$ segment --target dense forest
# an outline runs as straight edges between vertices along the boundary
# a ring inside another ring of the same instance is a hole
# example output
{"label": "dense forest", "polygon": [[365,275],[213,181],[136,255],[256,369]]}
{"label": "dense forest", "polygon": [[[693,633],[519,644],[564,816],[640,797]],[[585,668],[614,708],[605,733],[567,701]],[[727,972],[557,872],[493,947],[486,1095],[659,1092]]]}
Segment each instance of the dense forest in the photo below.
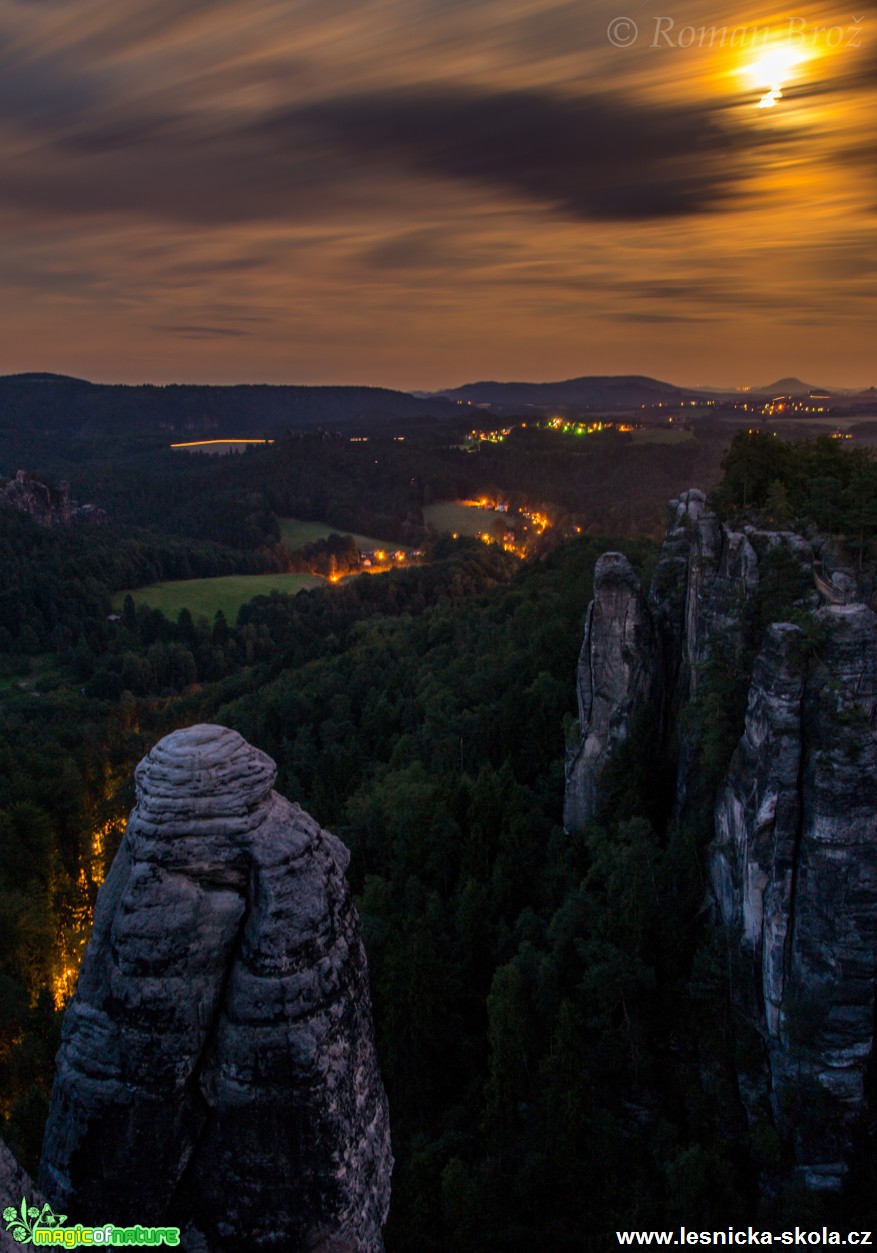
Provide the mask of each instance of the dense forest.
{"label": "dense forest", "polygon": [[[612,1229],[784,1219],[813,1226],[840,1214],[873,1212],[874,1147],[862,1144],[846,1199],[817,1200],[783,1180],[787,1148],[768,1127],[749,1129],[734,1093],[734,1062],[754,1045],[729,1003],[725,957],[705,916],[703,855],[715,789],[741,730],[749,658],[708,666],[692,712],[702,739],[696,801],[684,826],[673,821],[669,763],[657,760],[647,725],[631,739],[607,784],[604,810],[580,837],[562,832],[564,732],[573,721],[575,668],[595,559],[606,548],[623,548],[647,583],[658,550],[652,539],[583,535],[525,563],[475,541],[435,540],[428,565],[288,596],[259,597],[233,621],[166,617],[128,600],[117,622],[108,622],[111,592],[149,580],[261,568],[273,557],[272,518],[304,509],[304,481],[311,483],[310,516],[342,515],[349,483],[351,528],[367,530],[368,512],[414,527],[426,493],[454,494],[496,478],[572,511],[578,476],[608,479],[617,494],[640,463],[614,457],[618,437],[591,444],[561,475],[551,445],[516,441],[478,455],[440,451],[419,478],[406,452],[372,477],[347,443],[315,435],[223,461],[183,457],[157,496],[128,501],[136,525],[43,530],[28,518],[0,509],[0,937],[0,1087],[4,1138],[31,1169],[38,1155],[63,1002],[70,993],[97,892],[133,802],[132,767],[157,738],[177,726],[212,720],[234,727],[279,763],[278,788],[345,840],[369,958],[379,1053],[390,1103],[396,1166],[387,1248],[396,1251],[600,1249]],[[796,443],[741,434],[728,450],[714,502],[722,513],[765,525],[821,528],[846,546],[868,582],[877,523],[877,469],[871,456],[831,440]],[[207,483],[218,500],[237,492],[259,536],[210,534]],[[788,610],[794,590],[780,561],[760,593],[762,627]],[[103,462],[84,462],[81,496],[122,512]],[[644,449],[659,467],[649,492],[665,489],[674,450]],[[322,482],[337,484],[334,499],[319,497]],[[306,446],[309,479],[295,468]]]}
{"label": "dense forest", "polygon": [[436,423],[420,433],[400,438],[379,432],[357,440],[326,430],[292,433],[270,445],[249,447],[239,455],[183,454],[154,439],[105,440],[58,437],[49,444],[32,433],[13,433],[0,442],[1,470],[11,477],[21,467],[44,479],[69,480],[75,499],[99,504],[114,523],[252,551],[279,543],[278,516],[325,521],[340,532],[353,531],[419,547],[427,537],[422,509],[434,502],[485,495],[506,500],[512,508],[540,509],[560,530],[577,524],[584,533],[661,537],[667,500],[685,482],[717,483],[726,434],[707,426],[701,434],[675,442],[640,442],[613,428],[578,439],[549,430],[517,426],[502,443],[481,442],[474,452],[462,442],[465,429]]}
{"label": "dense forest", "polygon": [[141,385],[100,384],[56,374],[34,373],[0,376],[0,421],[7,432],[31,429],[50,436],[119,437],[129,440],[132,434],[165,432],[180,438],[194,434],[254,437],[318,426],[348,426],[416,423],[426,417],[448,417],[454,413],[454,403],[439,397],[425,399],[385,388],[357,386],[303,386],[261,385],[218,386],[185,384]]}

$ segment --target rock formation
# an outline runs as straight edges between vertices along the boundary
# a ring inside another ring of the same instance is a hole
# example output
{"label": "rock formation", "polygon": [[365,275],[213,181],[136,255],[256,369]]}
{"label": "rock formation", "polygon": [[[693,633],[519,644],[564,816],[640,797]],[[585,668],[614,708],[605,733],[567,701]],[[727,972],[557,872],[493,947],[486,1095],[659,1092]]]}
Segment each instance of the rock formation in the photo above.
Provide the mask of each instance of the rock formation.
{"label": "rock formation", "polygon": [[[18,1208],[23,1198],[27,1200],[28,1205],[42,1209],[46,1199],[40,1194],[27,1174],[4,1143],[0,1140],[0,1210],[5,1210],[10,1206]],[[20,1253],[22,1246],[7,1229],[8,1224],[4,1221],[0,1226],[0,1253]]]}
{"label": "rock formation", "polygon": [[175,732],[156,745],[136,769],[137,799],[121,846],[98,899],[93,930],[64,1026],[41,1166],[40,1183],[52,1203],[82,1222],[173,1224],[187,1230],[190,1247],[224,1253],[264,1249],[382,1250],[381,1228],[387,1214],[392,1163],[386,1101],[375,1057],[366,962],[345,873],[349,854],[341,842],[273,790],[275,764],[231,730],[203,724]]}
{"label": "rock formation", "polygon": [[755,665],[744,732],[716,806],[715,837],[710,849],[710,877],[730,942],[747,973],[737,994],[763,1032],[768,1054],[773,1116],[793,1140],[802,1175],[812,1188],[834,1189],[843,1179],[851,1132],[865,1105],[865,1070],[873,1049],[877,941],[877,619],[865,605],[823,607],[815,616],[827,635],[817,657],[808,657],[800,628],[786,623],[771,627]]}
{"label": "rock formation", "polygon": [[40,524],[46,526],[62,526],[81,521],[100,524],[106,522],[107,516],[103,510],[92,504],[79,505],[71,499],[69,483],[62,481],[57,489],[50,487],[24,470],[18,470],[14,479],[10,480],[0,491],[0,503],[10,506],[27,513]]}
{"label": "rock formation", "polygon": [[568,749],[564,820],[567,830],[579,829],[596,814],[600,799],[599,784],[606,765],[629,733],[636,717],[653,699],[657,673],[656,639],[652,618],[634,571],[624,554],[612,552],[599,557],[594,573],[594,597],[587,611],[584,640],[577,667],[577,691],[579,711],[578,743]]}
{"label": "rock formation", "polygon": [[[605,768],[631,730],[632,712],[649,706],[669,759],[676,758],[676,819],[684,819],[698,763],[697,740],[679,731],[679,714],[698,691],[706,664],[738,664],[741,676],[752,670],[744,731],[717,797],[712,832],[706,832],[711,891],[733,958],[735,1002],[762,1035],[765,1061],[761,1074],[740,1074],[741,1096],[751,1118],[771,1117],[793,1144],[802,1177],[812,1189],[836,1189],[843,1178],[853,1129],[866,1111],[865,1071],[874,1045],[877,938],[877,618],[855,599],[855,580],[826,571],[814,585],[814,560],[828,557],[828,545],[793,534],[724,526],[706,508],[703,494],[693,491],[672,502],[670,524],[646,604],[631,570],[615,553],[599,559],[577,679],[582,743],[568,751],[565,826],[574,831],[596,813]],[[778,568],[798,608],[811,611],[808,629],[783,621],[764,628],[763,615]]]}

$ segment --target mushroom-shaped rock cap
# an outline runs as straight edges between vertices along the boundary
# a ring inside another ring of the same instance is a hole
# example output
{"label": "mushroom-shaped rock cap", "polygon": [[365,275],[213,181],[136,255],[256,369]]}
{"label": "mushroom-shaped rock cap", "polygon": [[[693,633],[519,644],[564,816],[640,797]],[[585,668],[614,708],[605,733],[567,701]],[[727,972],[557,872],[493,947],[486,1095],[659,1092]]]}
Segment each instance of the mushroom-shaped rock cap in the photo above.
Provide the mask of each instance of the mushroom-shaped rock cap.
{"label": "mushroom-shaped rock cap", "polygon": [[269,756],[249,744],[234,730],[213,724],[198,724],[176,731],[163,738],[138,765],[135,774],[138,808],[146,813],[179,806],[189,812],[203,809],[210,814],[245,814],[266,799],[276,779],[276,765]]}
{"label": "mushroom-shaped rock cap", "polygon": [[596,591],[606,584],[625,583],[639,591],[640,585],[635,573],[627,557],[619,552],[608,552],[601,555],[596,562],[594,573],[594,585]]}

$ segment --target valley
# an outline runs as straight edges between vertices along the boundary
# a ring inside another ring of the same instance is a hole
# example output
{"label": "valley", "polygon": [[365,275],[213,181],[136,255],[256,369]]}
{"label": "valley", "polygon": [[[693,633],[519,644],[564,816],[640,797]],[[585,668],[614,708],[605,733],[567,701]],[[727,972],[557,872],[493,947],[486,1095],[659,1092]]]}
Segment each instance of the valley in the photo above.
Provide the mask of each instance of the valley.
{"label": "valley", "polygon": [[[712,415],[638,425],[633,415],[574,418],[571,429],[508,415],[501,440],[466,441],[472,422],[436,420],[405,434],[378,421],[353,437],[314,428],[239,453],[183,456],[140,432],[108,451],[105,439],[42,442],[43,475],[0,511],[0,913],[6,944],[0,963],[0,1085],[3,1138],[29,1170],[37,1170],[63,1009],[69,1005],[100,892],[135,801],[133,768],[163,736],[199,723],[227,726],[276,763],[278,790],[344,842],[369,968],[377,1056],[389,1105],[395,1171],[385,1247],[396,1251],[579,1246],[576,1232],[636,1225],[629,1180],[657,1222],[734,1220],[796,1208],[828,1217],[864,1212],[875,1147],[795,1075],[825,1065],[827,1044],[797,1044],[798,1000],[829,1041],[836,1025],[801,973],[782,1005],[792,1035],[777,1038],[737,924],[740,870],[713,818],[718,795],[730,813],[758,770],[748,700],[762,701],[777,622],[791,622],[783,674],[807,673],[800,734],[835,741],[851,794],[857,761],[867,762],[869,680],[851,680],[846,655],[865,657],[875,585],[877,471],[852,417],[849,439],[773,435]],[[819,585],[846,596],[844,578],[860,600],[858,644],[827,633]],[[845,1063],[857,1100],[869,1098],[872,1070],[859,1064],[869,994],[856,992],[858,1042]],[[698,483],[710,510],[666,523],[667,503]],[[809,962],[819,944],[861,960],[849,936],[799,929]],[[733,982],[709,893],[719,900],[734,937]],[[621,712],[590,718],[585,673]],[[788,1093],[782,1109],[756,1097],[768,1075]],[[827,766],[809,746],[808,767],[829,797]],[[582,625],[603,613],[607,643],[585,634]],[[800,1124],[785,1105],[823,1111]],[[4,446],[7,462],[22,450],[17,436]],[[837,847],[847,846],[836,798]],[[764,863],[778,885],[783,865]]]}

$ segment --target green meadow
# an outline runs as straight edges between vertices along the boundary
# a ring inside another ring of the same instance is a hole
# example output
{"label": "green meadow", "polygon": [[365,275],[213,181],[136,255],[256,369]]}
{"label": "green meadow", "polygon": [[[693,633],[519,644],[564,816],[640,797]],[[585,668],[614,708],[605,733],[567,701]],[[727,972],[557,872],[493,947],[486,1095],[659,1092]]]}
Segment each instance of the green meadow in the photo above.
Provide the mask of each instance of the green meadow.
{"label": "green meadow", "polygon": [[442,502],[427,506],[423,510],[424,520],[435,528],[437,532],[475,537],[478,533],[488,530],[497,517],[503,516],[490,509],[466,505],[460,502]]}
{"label": "green meadow", "polygon": [[380,539],[351,532],[339,527],[316,521],[303,521],[292,518],[280,518],[281,539],[292,551],[325,538],[334,533],[344,536],[350,534],[360,552],[368,552],[376,550],[397,551],[410,551],[406,546],[393,541]]}
{"label": "green meadow", "polygon": [[[235,622],[240,607],[255,596],[268,594],[274,590],[288,595],[326,582],[317,575],[303,574],[270,573],[271,574],[236,575],[213,578],[174,581],[156,584],[129,591],[136,604],[143,603],[160,610],[170,619],[175,619],[183,608],[188,609],[194,618],[204,615],[211,620],[220,609],[230,623]],[[119,592],[114,601],[114,608],[120,610],[127,592]]]}

